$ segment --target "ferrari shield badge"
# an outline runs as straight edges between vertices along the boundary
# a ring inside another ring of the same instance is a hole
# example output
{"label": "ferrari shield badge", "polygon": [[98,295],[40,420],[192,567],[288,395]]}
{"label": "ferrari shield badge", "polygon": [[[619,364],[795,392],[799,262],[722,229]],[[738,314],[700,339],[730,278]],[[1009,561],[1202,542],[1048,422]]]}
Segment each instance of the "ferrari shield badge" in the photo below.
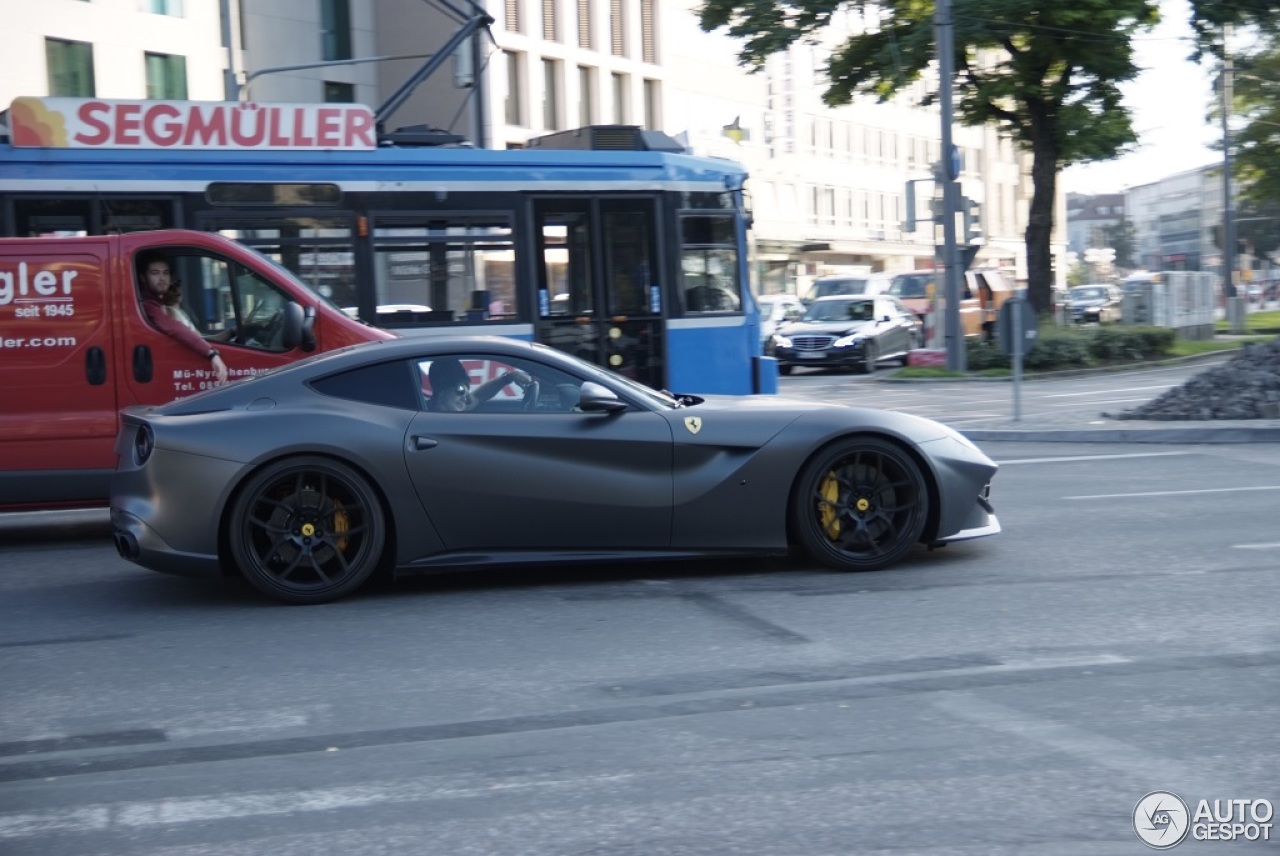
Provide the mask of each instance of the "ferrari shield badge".
{"label": "ferrari shield badge", "polygon": [[700,430],[702,426],[702,421],[700,417],[690,416],[684,418],[684,424],[691,434],[697,434]]}

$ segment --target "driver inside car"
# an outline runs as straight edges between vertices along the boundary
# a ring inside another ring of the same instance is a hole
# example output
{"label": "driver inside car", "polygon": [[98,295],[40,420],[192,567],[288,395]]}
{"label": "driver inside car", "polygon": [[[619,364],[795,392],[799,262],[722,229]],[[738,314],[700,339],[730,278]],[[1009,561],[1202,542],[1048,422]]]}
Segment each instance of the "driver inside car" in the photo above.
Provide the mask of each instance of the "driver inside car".
{"label": "driver inside car", "polygon": [[533,381],[531,376],[523,370],[512,368],[472,389],[469,376],[457,358],[440,358],[432,361],[428,373],[432,391],[429,410],[443,412],[464,412],[473,410],[484,402],[489,400],[510,384],[515,382],[527,395]]}

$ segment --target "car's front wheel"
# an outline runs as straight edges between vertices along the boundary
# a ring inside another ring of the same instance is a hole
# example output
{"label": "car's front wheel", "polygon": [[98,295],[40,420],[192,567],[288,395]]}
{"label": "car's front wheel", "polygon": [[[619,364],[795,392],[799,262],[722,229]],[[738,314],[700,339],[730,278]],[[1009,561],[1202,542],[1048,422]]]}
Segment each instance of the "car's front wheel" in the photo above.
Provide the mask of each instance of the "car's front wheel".
{"label": "car's front wheel", "polygon": [[889,441],[871,436],[840,441],[819,453],[802,470],[792,502],[792,522],[799,542],[813,558],[836,569],[858,571],[880,569],[902,558],[921,539],[929,509],[928,490],[917,463],[902,449]]}
{"label": "car's front wheel", "polygon": [[229,544],[234,562],[248,581],[265,595],[290,604],[314,604],[330,601],[351,593],[369,579],[381,561],[385,538],[385,519],[379,499],[362,475],[339,461],[317,456],[305,456],[275,462],[253,476],[239,493],[229,520]]}
{"label": "car's front wheel", "polygon": [[866,341],[863,347],[863,358],[861,366],[862,373],[870,375],[876,371],[878,359],[878,350],[874,341]]}

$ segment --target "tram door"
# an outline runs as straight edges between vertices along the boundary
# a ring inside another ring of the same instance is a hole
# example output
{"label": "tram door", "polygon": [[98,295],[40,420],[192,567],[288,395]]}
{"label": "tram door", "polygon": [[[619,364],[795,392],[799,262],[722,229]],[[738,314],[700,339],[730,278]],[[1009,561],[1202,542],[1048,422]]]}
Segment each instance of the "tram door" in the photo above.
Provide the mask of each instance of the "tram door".
{"label": "tram door", "polygon": [[665,383],[663,305],[658,248],[657,208],[654,198],[559,198],[534,201],[534,214],[538,247],[538,287],[536,340],[660,389]]}

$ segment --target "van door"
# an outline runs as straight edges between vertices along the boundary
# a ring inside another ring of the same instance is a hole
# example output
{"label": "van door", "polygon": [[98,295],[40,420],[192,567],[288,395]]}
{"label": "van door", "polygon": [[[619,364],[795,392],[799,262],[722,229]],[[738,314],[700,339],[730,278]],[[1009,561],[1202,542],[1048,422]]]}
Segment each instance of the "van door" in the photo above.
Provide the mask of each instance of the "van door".
{"label": "van door", "polygon": [[[97,493],[86,474],[97,469],[99,482],[114,465],[113,443],[116,427],[116,373],[111,361],[111,329],[108,316],[109,239],[6,241],[0,253],[0,368],[0,504],[35,504],[65,496],[68,489],[87,491],[86,498]],[[56,470],[65,471],[62,486],[53,486],[22,474]]]}

